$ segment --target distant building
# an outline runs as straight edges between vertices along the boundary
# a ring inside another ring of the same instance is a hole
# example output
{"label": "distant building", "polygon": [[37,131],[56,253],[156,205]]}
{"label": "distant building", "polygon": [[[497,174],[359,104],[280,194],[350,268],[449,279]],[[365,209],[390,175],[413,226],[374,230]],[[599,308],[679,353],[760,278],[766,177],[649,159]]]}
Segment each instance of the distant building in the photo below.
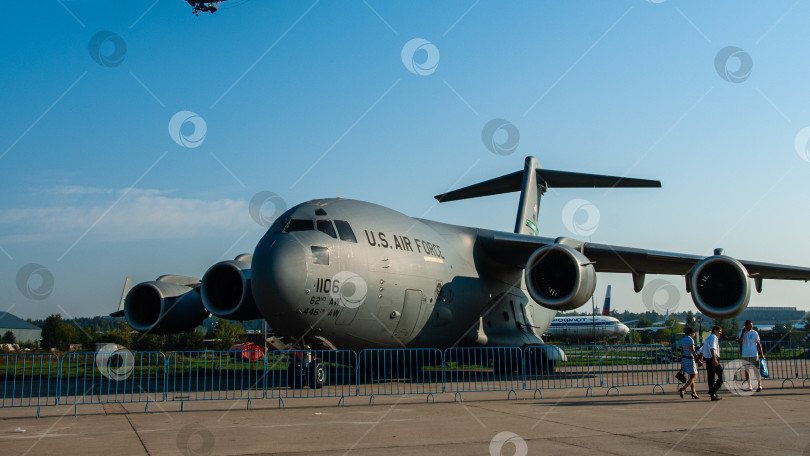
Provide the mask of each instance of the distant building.
{"label": "distant building", "polygon": [[795,307],[748,307],[744,312],[737,317],[741,327],[746,320],[751,320],[755,326],[768,326],[778,324],[784,324],[789,322],[795,325],[803,325],[806,320],[807,312],[799,310]]}
{"label": "distant building", "polygon": [[41,328],[34,325],[23,320],[18,317],[7,312],[0,311],[0,337],[10,330],[15,336],[17,343],[38,342],[41,338]]}

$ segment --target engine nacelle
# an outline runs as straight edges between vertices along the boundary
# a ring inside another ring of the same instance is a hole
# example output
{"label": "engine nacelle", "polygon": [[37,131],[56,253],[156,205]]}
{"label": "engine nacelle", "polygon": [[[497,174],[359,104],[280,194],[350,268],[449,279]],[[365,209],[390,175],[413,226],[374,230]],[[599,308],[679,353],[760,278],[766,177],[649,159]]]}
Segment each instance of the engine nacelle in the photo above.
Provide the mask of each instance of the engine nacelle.
{"label": "engine nacelle", "polygon": [[721,319],[735,317],[744,311],[750,299],[751,289],[748,273],[744,266],[737,260],[723,255],[717,255],[703,259],[698,263],[687,277],[687,285],[697,309],[703,314],[712,318]]}
{"label": "engine nacelle", "polygon": [[201,282],[201,295],[204,306],[210,313],[221,318],[241,321],[262,318],[254,299],[251,286],[251,265],[252,255],[245,255],[233,260],[220,262],[211,267],[204,275]]}
{"label": "engine nacelle", "polygon": [[208,315],[203,305],[198,291],[188,286],[160,281],[151,281],[138,284],[132,288],[126,296],[124,308],[127,321],[132,328],[138,331],[156,334],[170,334],[188,332],[199,326]]}
{"label": "engine nacelle", "polygon": [[544,307],[559,311],[576,309],[590,300],[594,292],[596,284],[596,272],[590,261],[582,254],[569,246],[561,244],[550,244],[536,250],[528,259],[525,271],[525,280],[528,291],[532,299]]}

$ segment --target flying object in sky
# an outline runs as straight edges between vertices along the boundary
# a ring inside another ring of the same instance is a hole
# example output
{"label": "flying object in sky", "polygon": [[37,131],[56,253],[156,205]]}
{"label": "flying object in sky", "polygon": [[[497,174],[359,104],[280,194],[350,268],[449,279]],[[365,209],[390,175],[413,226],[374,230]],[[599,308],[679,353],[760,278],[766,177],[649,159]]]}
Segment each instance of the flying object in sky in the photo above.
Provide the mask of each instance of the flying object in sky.
{"label": "flying object in sky", "polygon": [[643,289],[646,274],[672,274],[685,276],[687,289],[700,313],[717,319],[739,315],[748,305],[752,280],[760,292],[763,279],[810,280],[810,268],[736,260],[718,249],[708,257],[585,242],[565,237],[551,238],[537,236],[538,210],[541,197],[550,188],[623,188],[660,187],[659,181],[541,169],[534,157],[527,157],[522,170],[436,196],[439,203],[521,191],[514,233],[454,225],[410,217],[380,205],[349,199],[320,199],[298,204],[277,218],[256,246],[254,252],[211,266],[201,279],[169,275],[131,287],[119,312],[138,331],[161,334],[191,331],[210,313],[221,318],[240,320],[264,318],[280,337],[282,347],[309,349],[319,348],[342,349],[475,346],[543,346],[542,336],[558,311],[573,310],[590,301],[596,286],[597,272],[629,273],[636,293]]}
{"label": "flying object in sky", "polygon": [[228,1],[226,0],[212,1],[208,1],[186,0],[187,3],[192,6],[192,10],[195,15],[199,15],[199,12],[206,12],[215,13],[219,8],[222,1]]}

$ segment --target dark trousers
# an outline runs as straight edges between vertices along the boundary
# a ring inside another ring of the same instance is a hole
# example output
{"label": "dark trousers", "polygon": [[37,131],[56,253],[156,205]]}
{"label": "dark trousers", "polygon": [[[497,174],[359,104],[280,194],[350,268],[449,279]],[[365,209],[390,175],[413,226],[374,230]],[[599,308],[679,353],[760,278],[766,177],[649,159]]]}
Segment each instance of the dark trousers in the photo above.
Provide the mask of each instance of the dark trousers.
{"label": "dark trousers", "polygon": [[709,395],[715,395],[723,385],[723,367],[718,358],[718,365],[714,366],[711,358],[706,358],[704,361],[706,368],[708,386],[709,386]]}

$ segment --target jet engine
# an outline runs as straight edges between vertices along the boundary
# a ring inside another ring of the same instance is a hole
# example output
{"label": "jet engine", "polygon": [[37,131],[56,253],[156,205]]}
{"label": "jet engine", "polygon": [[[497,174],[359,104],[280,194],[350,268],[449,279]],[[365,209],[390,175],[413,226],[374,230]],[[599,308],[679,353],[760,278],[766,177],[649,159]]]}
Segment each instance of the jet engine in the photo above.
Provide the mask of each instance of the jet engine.
{"label": "jet engine", "polygon": [[579,307],[588,301],[593,294],[596,284],[596,273],[592,263],[581,253],[569,246],[557,243],[544,246],[536,250],[528,259],[525,270],[525,281],[531,298],[544,307],[559,311],[571,310]]}
{"label": "jet engine", "polygon": [[208,315],[202,303],[198,290],[188,285],[194,285],[197,280],[175,276],[163,276],[154,281],[140,283],[133,287],[128,293],[125,299],[124,309],[126,318],[131,327],[138,331],[156,334],[170,334],[188,332],[199,326]]}
{"label": "jet engine", "polygon": [[254,300],[251,285],[251,271],[252,255],[239,255],[235,260],[220,262],[209,268],[202,278],[201,287],[201,295],[204,306],[210,313],[221,318],[241,321],[262,318]]}
{"label": "jet engine", "polygon": [[739,261],[724,255],[715,255],[704,259],[698,263],[687,277],[687,287],[698,310],[705,315],[717,319],[730,318],[738,315],[744,311],[748,304],[751,292],[749,277],[747,270]]}

